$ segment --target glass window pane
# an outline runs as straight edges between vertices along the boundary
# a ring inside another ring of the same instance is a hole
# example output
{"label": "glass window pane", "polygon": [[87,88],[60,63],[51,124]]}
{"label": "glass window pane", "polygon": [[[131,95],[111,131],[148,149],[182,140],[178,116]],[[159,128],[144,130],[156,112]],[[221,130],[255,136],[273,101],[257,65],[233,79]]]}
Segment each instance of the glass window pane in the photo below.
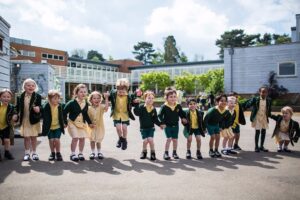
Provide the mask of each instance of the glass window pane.
{"label": "glass window pane", "polygon": [[295,63],[290,62],[288,63],[280,63],[279,66],[279,75],[295,75]]}

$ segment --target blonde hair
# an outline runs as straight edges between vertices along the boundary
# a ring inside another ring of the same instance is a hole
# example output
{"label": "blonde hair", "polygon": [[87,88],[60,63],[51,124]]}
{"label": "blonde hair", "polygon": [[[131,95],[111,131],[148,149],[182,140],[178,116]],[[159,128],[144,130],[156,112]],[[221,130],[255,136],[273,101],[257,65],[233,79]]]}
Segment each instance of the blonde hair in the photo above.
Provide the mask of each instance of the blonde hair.
{"label": "blonde hair", "polygon": [[229,96],[228,98],[227,96],[227,101],[235,104],[237,99],[236,98],[235,96]]}
{"label": "blonde hair", "polygon": [[149,97],[151,94],[154,98],[155,96],[155,95],[153,91],[149,90],[145,91],[145,93],[143,95],[143,99],[146,99],[148,95]]}
{"label": "blonde hair", "polygon": [[25,85],[28,83],[33,83],[35,86],[35,90],[33,91],[37,92],[38,90],[38,86],[36,82],[32,79],[30,78],[28,78],[24,80],[22,87],[23,93],[25,90]]}
{"label": "blonde hair", "polygon": [[286,106],[282,108],[281,111],[282,113],[285,112],[285,111],[290,113],[292,117],[293,113],[293,109],[291,107],[287,106]]}
{"label": "blonde hair", "polygon": [[130,85],[128,79],[126,78],[120,78],[122,79],[118,79],[116,82],[116,88],[118,89],[119,88],[126,87],[127,91],[128,90]]}
{"label": "blonde hair", "polygon": [[78,92],[79,92],[79,90],[83,88],[87,89],[87,86],[84,84],[79,84],[74,88],[73,93],[74,97],[76,97]]}
{"label": "blonde hair", "polygon": [[12,91],[6,88],[4,90],[3,88],[0,92],[0,97],[5,93],[7,92],[8,93],[11,95],[12,98],[13,94],[14,93],[10,92]]}
{"label": "blonde hair", "polygon": [[56,96],[59,98],[61,97],[61,95],[59,91],[57,90],[49,90],[48,93],[48,100],[49,100]]}
{"label": "blonde hair", "polygon": [[101,103],[103,99],[101,93],[97,91],[94,91],[89,95],[88,100],[91,105],[92,103],[91,101],[93,97],[95,95],[101,96],[100,97],[101,100],[100,101]]}

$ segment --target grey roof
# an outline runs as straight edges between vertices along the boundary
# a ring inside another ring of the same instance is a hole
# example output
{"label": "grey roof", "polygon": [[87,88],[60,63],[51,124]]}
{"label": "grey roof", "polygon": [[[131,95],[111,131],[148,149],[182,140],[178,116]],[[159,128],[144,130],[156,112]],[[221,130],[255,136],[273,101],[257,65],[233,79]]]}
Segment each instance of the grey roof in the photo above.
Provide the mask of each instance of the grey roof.
{"label": "grey roof", "polygon": [[222,60],[209,60],[205,61],[189,62],[184,63],[180,63],[166,64],[151,65],[147,65],[137,66],[129,67],[129,69],[140,69],[157,68],[171,67],[182,66],[188,66],[197,65],[214,64],[222,64],[225,62]]}
{"label": "grey roof", "polygon": [[107,63],[107,62],[96,61],[85,59],[73,57],[69,57],[68,60],[69,61],[75,61],[79,62],[88,63],[102,65],[110,66],[115,67],[120,67],[120,65],[116,64]]}
{"label": "grey roof", "polygon": [[8,28],[11,28],[11,26],[1,15],[0,17],[0,21],[1,21],[6,25],[7,25]]}

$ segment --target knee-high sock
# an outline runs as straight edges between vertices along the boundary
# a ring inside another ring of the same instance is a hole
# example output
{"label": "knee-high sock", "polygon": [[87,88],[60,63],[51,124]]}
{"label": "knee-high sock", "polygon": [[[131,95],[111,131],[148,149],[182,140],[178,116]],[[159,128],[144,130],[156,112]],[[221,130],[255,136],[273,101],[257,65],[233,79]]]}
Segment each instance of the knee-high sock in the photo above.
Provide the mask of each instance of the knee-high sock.
{"label": "knee-high sock", "polygon": [[260,147],[264,147],[264,143],[266,134],[266,129],[261,129],[261,143]]}
{"label": "knee-high sock", "polygon": [[255,148],[258,148],[258,144],[260,132],[260,130],[256,130],[255,137]]}

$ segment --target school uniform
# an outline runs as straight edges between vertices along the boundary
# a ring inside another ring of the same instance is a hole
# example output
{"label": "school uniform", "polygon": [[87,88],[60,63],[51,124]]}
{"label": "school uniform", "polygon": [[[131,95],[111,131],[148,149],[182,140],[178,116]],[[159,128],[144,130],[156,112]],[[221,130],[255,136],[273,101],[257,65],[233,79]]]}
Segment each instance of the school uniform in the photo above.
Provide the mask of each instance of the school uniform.
{"label": "school uniform", "polygon": [[300,137],[300,132],[299,123],[291,119],[287,122],[286,123],[283,119],[282,115],[271,115],[271,118],[275,120],[276,121],[276,125],[273,132],[272,137],[272,138],[274,137],[276,142],[278,143],[281,141],[290,141],[293,146],[294,146],[294,142],[297,142],[299,137]]}
{"label": "school uniform", "polygon": [[230,114],[231,115],[225,115],[221,122],[220,121],[220,126],[222,130],[221,131],[220,133],[221,137],[226,138],[233,138],[234,136],[234,132],[233,134],[232,128],[231,128],[234,123],[234,119],[236,118],[236,114],[235,110],[229,111],[231,110],[228,110]]}
{"label": "school uniform", "polygon": [[12,118],[15,113],[15,110],[13,105],[12,104],[4,105],[1,102],[0,104],[0,137],[2,141],[3,146],[4,144],[4,139],[10,139],[10,145],[14,145],[14,130],[12,122]]}
{"label": "school uniform", "polygon": [[204,123],[209,135],[219,134],[220,132],[220,128],[224,127],[223,126],[222,123],[225,123],[223,122],[231,117],[231,116],[230,112],[226,109],[225,108],[222,112],[217,106],[210,108],[207,112],[204,118]]}
{"label": "school uniform", "polygon": [[153,138],[154,136],[154,132],[155,130],[154,125],[155,123],[158,127],[159,126],[162,124],[158,119],[157,111],[156,111],[155,107],[151,106],[151,107],[146,106],[146,104],[141,104],[134,107],[134,114],[137,116],[139,116],[140,127],[140,131],[142,136],[142,139],[145,139],[151,137]]}
{"label": "school uniform", "polygon": [[111,117],[112,117],[114,121],[114,125],[120,123],[129,125],[129,119],[135,120],[134,116],[131,110],[134,103],[132,102],[134,98],[134,95],[130,94],[122,96],[117,95],[117,90],[111,90],[109,98],[109,101],[111,101]]}
{"label": "school uniform", "polygon": [[[23,92],[17,99],[16,112],[19,113],[20,126],[20,130],[21,136],[26,137],[34,137],[38,136],[39,133],[41,133],[41,127],[40,122],[42,109],[41,102],[41,95],[40,95],[35,92],[34,92],[30,95],[26,94],[26,92]],[[33,109],[37,105],[40,109],[40,113],[35,113]]]}
{"label": "school uniform", "polygon": [[180,104],[176,104],[175,106],[172,106],[167,103],[166,103],[161,106],[158,116],[161,122],[166,125],[165,132],[167,138],[178,139],[178,135],[179,127],[178,128],[179,116],[182,120],[182,118],[186,118],[186,114],[183,110]]}
{"label": "school uniform", "polygon": [[101,143],[103,139],[105,134],[105,130],[103,118],[104,113],[106,112],[105,107],[105,106],[101,104],[102,105],[96,106],[98,107],[89,106],[88,111],[88,115],[95,126],[94,128],[89,128],[89,140],[97,143]]}
{"label": "school uniform", "polygon": [[[255,138],[255,151],[258,152],[261,150],[267,152],[268,150],[264,148],[264,144],[266,132],[266,129],[268,129],[268,119],[271,115],[271,99],[269,98],[263,99],[259,96],[250,99],[243,104],[243,108],[248,108],[252,107],[251,116],[250,115],[250,120],[252,123],[252,127],[254,127],[256,131]],[[261,138],[260,149],[258,146],[259,136],[261,132]]]}
{"label": "school uniform", "polygon": [[234,134],[239,134],[240,132],[240,124],[245,126],[246,122],[243,109],[242,105],[239,103],[238,102],[235,106],[234,111],[235,109],[235,115],[236,113],[235,117],[234,122],[232,126],[232,130]]}
{"label": "school uniform", "polygon": [[204,137],[205,137],[204,131],[205,131],[204,123],[203,118],[204,113],[202,111],[195,109],[195,111],[192,111],[189,109],[184,112],[186,112],[186,116],[187,122],[188,123],[184,124],[184,129],[183,131],[186,138],[189,136],[194,134],[196,136],[200,135]]}
{"label": "school uniform", "polygon": [[[64,114],[64,123],[69,125],[68,126],[68,131],[71,137],[74,138],[83,138],[88,137],[87,128],[87,124],[85,123],[91,124],[93,124],[92,123],[88,115],[88,104],[84,99],[82,102],[78,102],[75,98],[74,100],[69,101],[64,108],[63,112]],[[69,120],[67,120],[67,115],[69,118]]]}
{"label": "school uniform", "polygon": [[64,128],[63,109],[64,105],[59,103],[57,106],[53,106],[48,102],[44,104],[42,115],[43,113],[43,118],[42,135],[47,136],[48,136],[48,139],[60,139],[61,133],[65,134],[64,133]]}

